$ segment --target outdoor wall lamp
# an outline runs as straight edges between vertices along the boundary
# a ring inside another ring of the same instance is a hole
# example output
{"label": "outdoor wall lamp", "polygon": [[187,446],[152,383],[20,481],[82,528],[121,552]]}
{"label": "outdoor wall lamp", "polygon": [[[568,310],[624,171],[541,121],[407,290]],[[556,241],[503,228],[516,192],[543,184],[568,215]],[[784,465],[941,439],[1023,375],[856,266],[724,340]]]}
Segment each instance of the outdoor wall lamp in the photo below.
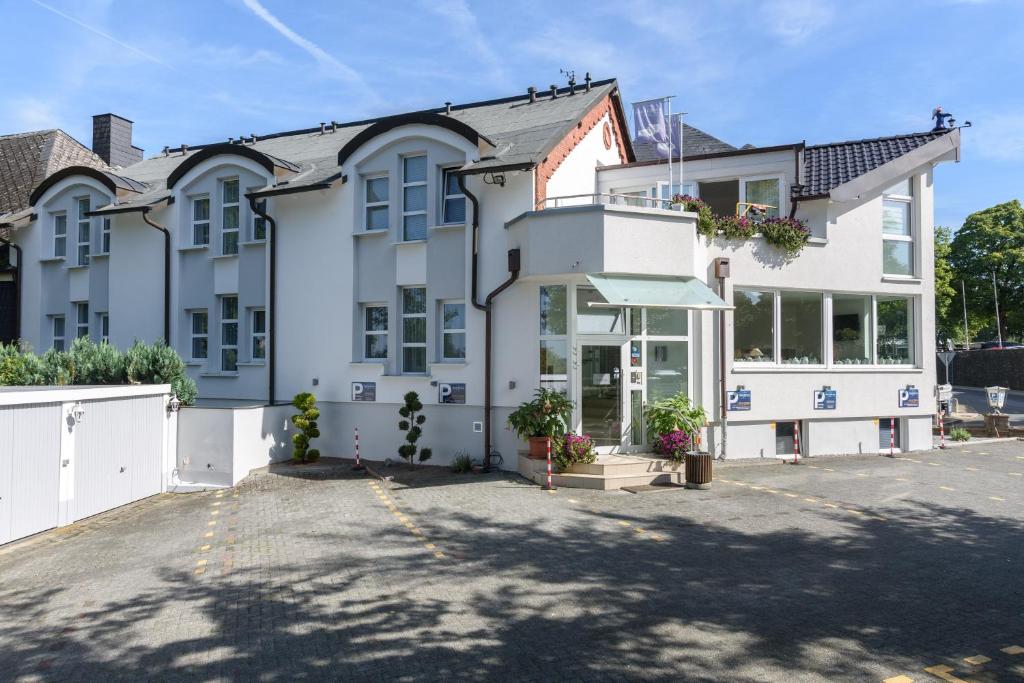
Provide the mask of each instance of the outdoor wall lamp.
{"label": "outdoor wall lamp", "polygon": [[84,420],[85,410],[80,402],[76,402],[71,409],[70,413],[76,424],[82,423]]}
{"label": "outdoor wall lamp", "polygon": [[170,414],[176,413],[180,410],[181,402],[176,395],[172,395],[168,402],[167,407],[167,412]]}

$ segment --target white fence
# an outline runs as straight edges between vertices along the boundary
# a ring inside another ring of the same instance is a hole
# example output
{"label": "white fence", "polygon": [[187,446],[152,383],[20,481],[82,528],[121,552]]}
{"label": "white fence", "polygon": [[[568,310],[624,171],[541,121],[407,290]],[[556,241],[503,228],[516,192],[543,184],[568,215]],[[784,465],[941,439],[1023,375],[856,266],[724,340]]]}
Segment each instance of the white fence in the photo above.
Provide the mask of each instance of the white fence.
{"label": "white fence", "polygon": [[165,491],[173,473],[177,415],[167,410],[170,385],[132,385],[126,386],[40,387],[7,387],[0,389],[0,544],[78,520]]}

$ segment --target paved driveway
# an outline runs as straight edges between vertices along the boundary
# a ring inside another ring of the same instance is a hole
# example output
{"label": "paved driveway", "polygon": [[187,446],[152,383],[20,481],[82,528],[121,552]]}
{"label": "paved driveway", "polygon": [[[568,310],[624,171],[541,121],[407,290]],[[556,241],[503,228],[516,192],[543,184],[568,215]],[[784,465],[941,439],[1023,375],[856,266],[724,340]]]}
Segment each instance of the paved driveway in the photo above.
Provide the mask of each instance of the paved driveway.
{"label": "paved driveway", "polygon": [[928,672],[986,681],[1024,676],[1024,443],[1005,442],[896,458],[868,456],[815,460],[798,467],[780,464],[720,467],[713,490],[630,494],[562,490],[550,495],[512,475],[453,475],[429,469],[400,473],[382,486],[341,466],[257,474],[232,491],[160,497],[0,550],[0,676],[22,680],[283,680],[299,678],[353,681],[430,680],[598,681],[662,679],[747,681],[940,680]]}

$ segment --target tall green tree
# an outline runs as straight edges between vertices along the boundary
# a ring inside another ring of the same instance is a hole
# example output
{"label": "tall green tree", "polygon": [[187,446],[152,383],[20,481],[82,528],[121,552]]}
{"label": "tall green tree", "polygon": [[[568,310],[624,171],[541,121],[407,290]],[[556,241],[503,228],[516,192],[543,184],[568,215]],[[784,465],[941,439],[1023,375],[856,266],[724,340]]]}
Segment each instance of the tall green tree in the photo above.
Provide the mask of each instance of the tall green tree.
{"label": "tall green tree", "polygon": [[950,228],[945,226],[936,226],[934,236],[934,265],[936,328],[938,335],[941,339],[951,338],[956,339],[957,317],[953,314],[954,310],[953,304],[957,296],[957,290],[953,287],[954,273],[950,260],[952,232]]}
{"label": "tall green tree", "polygon": [[995,307],[992,286],[993,272],[999,287],[1000,319],[1004,337],[1019,338],[1024,330],[1024,208],[1017,199],[971,214],[950,243],[949,261],[954,271],[954,282],[962,279],[966,285],[968,309],[973,316],[983,315],[994,323]]}

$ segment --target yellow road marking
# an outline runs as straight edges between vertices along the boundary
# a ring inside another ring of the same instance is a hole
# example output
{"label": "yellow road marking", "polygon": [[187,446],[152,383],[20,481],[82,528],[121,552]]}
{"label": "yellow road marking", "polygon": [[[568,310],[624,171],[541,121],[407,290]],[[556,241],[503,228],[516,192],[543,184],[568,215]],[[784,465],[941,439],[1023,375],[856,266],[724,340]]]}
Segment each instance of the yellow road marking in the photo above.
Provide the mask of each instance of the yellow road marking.
{"label": "yellow road marking", "polygon": [[962,660],[967,663],[973,665],[981,665],[991,661],[991,659],[983,655],[974,655],[976,656],[967,657]]}
{"label": "yellow road marking", "polygon": [[839,508],[839,505],[834,504],[826,502],[826,503],[823,504],[827,507],[834,508]]}
{"label": "yellow road marking", "polygon": [[732,482],[739,486],[744,487],[748,487],[749,485],[745,483],[741,482]]}
{"label": "yellow road marking", "polygon": [[896,481],[904,482],[908,482],[911,480],[907,478],[896,478]]}
{"label": "yellow road marking", "polygon": [[211,546],[210,544],[206,544],[202,546],[198,549],[202,552],[206,552],[206,551],[210,550]]}
{"label": "yellow road marking", "polygon": [[1024,456],[1016,456],[1015,455],[1016,459],[1023,460],[1024,460]]}
{"label": "yellow road marking", "polygon": [[855,474],[857,475],[855,476],[865,477],[870,476],[866,473],[863,473],[859,472]]}
{"label": "yellow road marking", "polygon": [[831,468],[824,468],[825,471],[831,472],[835,472],[835,470]]}
{"label": "yellow road marking", "polygon": [[214,502],[210,505],[213,507],[216,507],[221,505],[221,502],[217,501],[219,502]]}
{"label": "yellow road marking", "polygon": [[557,492],[556,490],[555,490],[547,490],[546,492],[553,495],[558,493]]}
{"label": "yellow road marking", "polygon": [[819,469],[819,467],[814,465],[809,465],[808,467],[812,469]]}
{"label": "yellow road marking", "polygon": [[900,675],[884,679],[883,683],[913,683],[913,679],[905,675]]}
{"label": "yellow road marking", "polygon": [[635,528],[634,530],[636,533],[641,534],[646,533],[646,531],[644,529],[640,528]]}
{"label": "yellow road marking", "polygon": [[766,487],[751,485],[750,488],[754,490],[764,490],[765,488]]}
{"label": "yellow road marking", "polygon": [[909,458],[901,458],[907,461],[912,462],[918,464],[920,464],[921,461]]}
{"label": "yellow road marking", "polygon": [[978,471],[978,468],[972,467],[966,467],[965,469],[969,471]]}
{"label": "yellow road marking", "polygon": [[208,561],[205,559],[199,559],[201,560],[197,560],[197,566],[201,567],[206,565]]}
{"label": "yellow road marking", "polygon": [[983,455],[987,455],[990,453],[986,452],[979,452],[979,454]]}
{"label": "yellow road marking", "polygon": [[573,503],[577,503],[579,502],[575,499],[570,498],[569,500],[568,498],[568,502]]}
{"label": "yellow road marking", "polygon": [[793,498],[797,498],[800,497],[796,494],[786,492],[786,493],[783,494],[787,497]]}
{"label": "yellow road marking", "polygon": [[194,569],[194,575],[200,575],[204,573],[205,572],[205,568],[198,568]]}
{"label": "yellow road marking", "polygon": [[817,499],[808,497],[803,499],[803,500],[807,502],[814,503],[818,502]]}
{"label": "yellow road marking", "polygon": [[1019,476],[1024,476],[1024,473],[1014,472],[1010,472],[1012,473],[1007,473],[1011,476],[1016,476],[1021,477]]}
{"label": "yellow road marking", "polygon": [[948,491],[954,491],[956,490],[952,487],[946,486],[939,486],[940,489]]}
{"label": "yellow road marking", "polygon": [[1024,654],[1024,647],[1017,645],[1013,645],[1001,649],[1001,652],[1011,655],[1017,655]]}
{"label": "yellow road marking", "polygon": [[435,544],[431,543],[425,543],[425,547],[428,549],[433,550],[436,548]]}
{"label": "yellow road marking", "polygon": [[659,534],[651,534],[650,538],[656,541],[661,541],[665,540],[665,537],[664,537]]}
{"label": "yellow road marking", "polygon": [[631,526],[630,522],[624,521],[619,521],[618,523],[623,526],[627,527]]}
{"label": "yellow road marking", "polygon": [[931,466],[941,466],[941,464],[940,463],[928,462],[927,464]]}
{"label": "yellow road marking", "polygon": [[445,556],[445,554],[443,552],[439,551],[435,551],[434,553],[435,557],[440,558],[444,558]]}
{"label": "yellow road marking", "polygon": [[989,499],[995,501],[1004,502],[1005,500],[1004,498],[996,496],[989,496]]}
{"label": "yellow road marking", "polygon": [[777,490],[771,489],[765,489],[766,492],[774,494],[779,493]]}
{"label": "yellow road marking", "polygon": [[935,665],[937,666],[928,667],[924,669],[925,672],[954,683],[968,683],[961,679],[952,675],[953,668],[946,665]]}
{"label": "yellow road marking", "polygon": [[848,507],[847,511],[853,514],[862,515],[866,514],[865,513],[859,510],[853,509],[849,509]]}
{"label": "yellow road marking", "polygon": [[208,533],[207,531],[204,535],[205,538],[210,538],[214,536],[214,532],[210,531]]}
{"label": "yellow road marking", "polygon": [[209,527],[210,526],[214,526],[218,523],[214,520],[207,523]]}

